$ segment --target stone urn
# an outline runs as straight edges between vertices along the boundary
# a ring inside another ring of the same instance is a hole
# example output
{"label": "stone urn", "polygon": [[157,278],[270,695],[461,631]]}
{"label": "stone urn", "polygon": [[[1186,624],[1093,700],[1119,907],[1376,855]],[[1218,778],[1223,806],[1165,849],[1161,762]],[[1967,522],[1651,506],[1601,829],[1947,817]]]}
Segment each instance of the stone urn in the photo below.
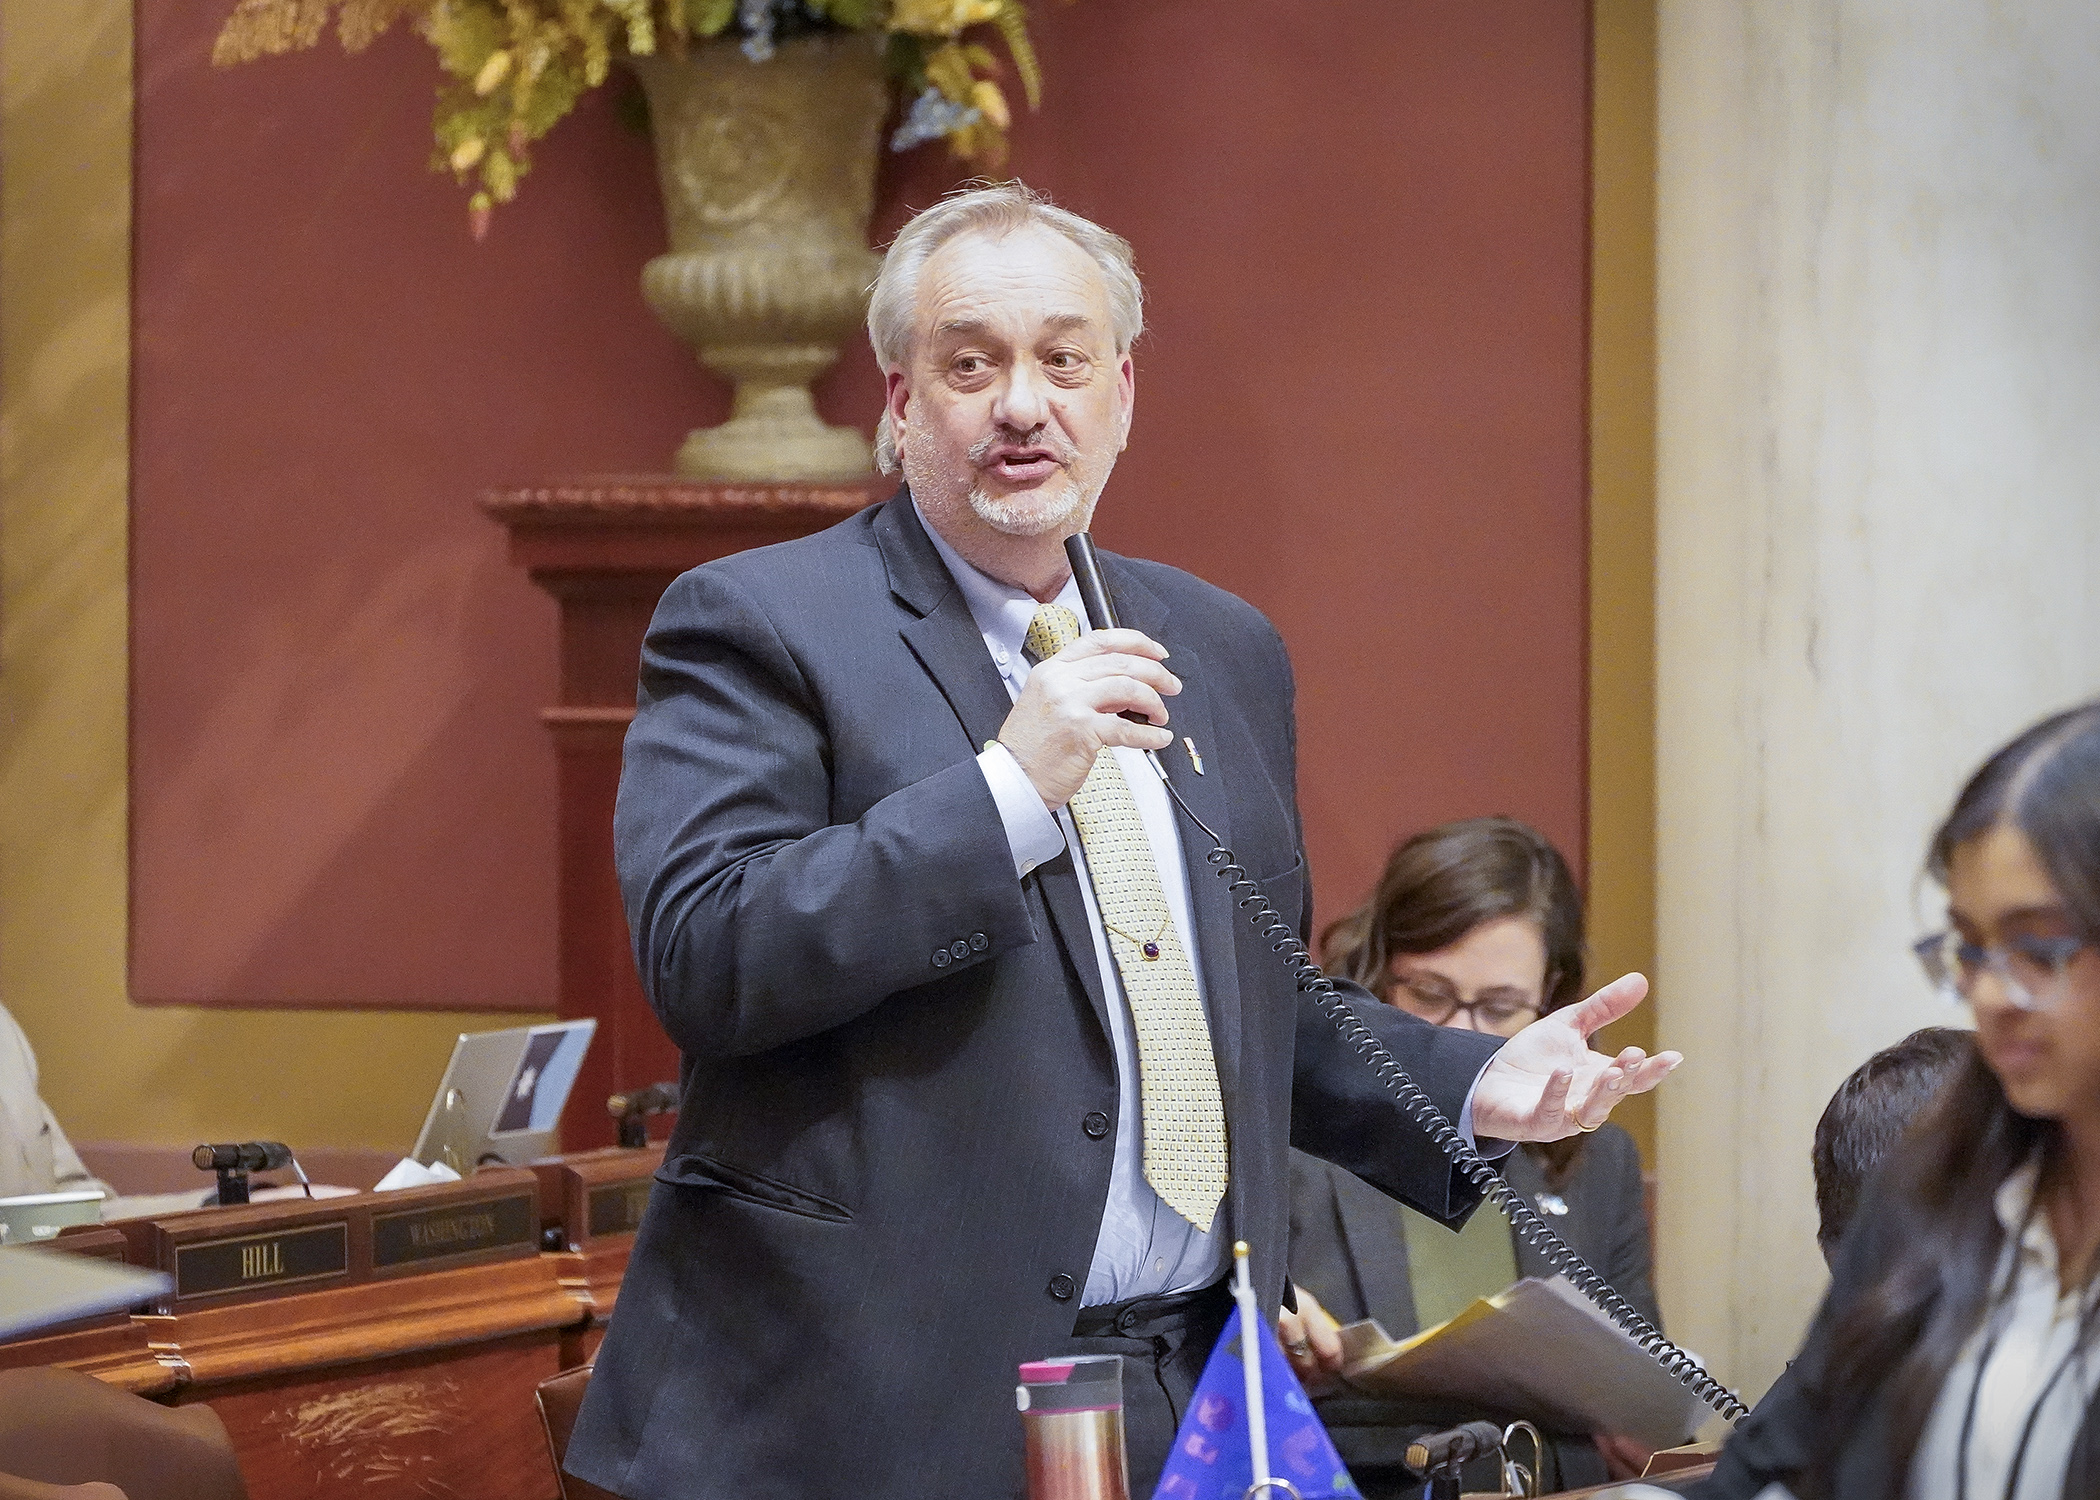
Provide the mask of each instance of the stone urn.
{"label": "stone urn", "polygon": [[869,443],[856,428],[826,425],[817,415],[809,387],[860,329],[880,258],[867,246],[880,130],[889,105],[880,35],[844,32],[789,39],[765,62],[752,62],[729,40],[695,46],[682,58],[664,55],[631,58],[649,99],[671,250],[647,263],[642,278],[643,297],[670,331],[695,348],[703,364],[735,382],[733,414],[725,424],[691,431],[674,460],[677,473],[693,479],[729,481],[841,481],[872,473]]}

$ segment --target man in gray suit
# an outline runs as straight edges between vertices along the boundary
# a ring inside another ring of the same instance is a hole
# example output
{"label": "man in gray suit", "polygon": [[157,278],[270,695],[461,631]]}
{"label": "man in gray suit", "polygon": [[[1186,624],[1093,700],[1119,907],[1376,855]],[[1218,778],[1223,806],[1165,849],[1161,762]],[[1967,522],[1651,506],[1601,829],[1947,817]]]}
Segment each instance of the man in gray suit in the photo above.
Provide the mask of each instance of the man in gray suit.
{"label": "man in gray suit", "polygon": [[[1300,929],[1311,908],[1296,808],[1291,668],[1270,624],[1240,600],[1162,564],[1103,557],[1126,629],[1081,634],[1062,539],[1085,529],[1130,427],[1141,294],[1123,241],[1014,185],[961,194],[918,216],[891,247],[870,305],[870,334],[889,384],[877,455],[907,481],[896,497],[816,537],[711,563],[674,582],[650,627],[616,819],[619,864],[644,987],[683,1057],[681,1111],[566,1460],[573,1473],[622,1495],[977,1500],[1021,1491],[1020,1428],[1010,1403],[1018,1361],[1078,1353],[1124,1354],[1133,1488],[1149,1493],[1187,1393],[1224,1320],[1228,1246],[1246,1240],[1270,1312],[1284,1288],[1288,1145],[1294,1140],[1439,1219],[1464,1218],[1474,1199],[1295,986],[1204,861],[1209,844],[1170,804],[1146,751]],[[1617,1098],[1654,1085],[1676,1059],[1590,1053],[1586,1036],[1633,1006],[1646,987],[1632,977],[1505,1044],[1424,1024],[1364,998],[1359,1010],[1452,1118],[1496,1139],[1551,1138],[1600,1123]]]}

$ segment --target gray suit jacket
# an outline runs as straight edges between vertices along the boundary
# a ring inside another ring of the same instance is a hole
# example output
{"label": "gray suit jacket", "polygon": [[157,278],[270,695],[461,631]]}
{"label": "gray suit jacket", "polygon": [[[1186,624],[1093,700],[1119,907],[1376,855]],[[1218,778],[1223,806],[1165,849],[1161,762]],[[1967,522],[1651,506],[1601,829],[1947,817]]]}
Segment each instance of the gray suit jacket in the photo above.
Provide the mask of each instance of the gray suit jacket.
{"label": "gray suit jacket", "polygon": [[[1389,1198],[1333,1164],[1294,1151],[1291,1164],[1290,1272],[1296,1284],[1309,1288],[1341,1323],[1375,1317],[1396,1340],[1419,1330],[1398,1206]],[[1567,1212],[1546,1212],[1539,1201],[1548,1191],[1543,1165],[1520,1147],[1498,1163],[1506,1180],[1545,1222],[1651,1322],[1661,1323],[1654,1292],[1640,1158],[1630,1134],[1609,1122],[1590,1138],[1569,1177],[1554,1194]],[[1543,1254],[1518,1239],[1515,1244],[1518,1273],[1523,1276],[1552,1276],[1553,1270]]]}
{"label": "gray suit jacket", "polygon": [[[1375,1317],[1396,1340],[1420,1329],[1398,1204],[1337,1165],[1292,1152],[1290,1276],[1344,1324]],[[1521,1148],[1501,1159],[1503,1176],[1550,1227],[1653,1323],[1660,1319],[1653,1288],[1640,1160],[1635,1142],[1621,1127],[1607,1123],[1588,1140],[1569,1177],[1554,1194],[1567,1210],[1563,1215],[1542,1208],[1540,1198],[1548,1192],[1543,1165]],[[1344,1459],[1369,1493],[1380,1490],[1379,1475],[1400,1470],[1408,1443],[1426,1433],[1486,1415],[1506,1420],[1526,1413],[1487,1413],[1454,1403],[1383,1400],[1346,1391],[1321,1400],[1321,1411]],[[1558,1489],[1602,1482],[1607,1476],[1603,1460],[1585,1435],[1548,1431],[1554,1463],[1548,1480]],[[1544,1256],[1520,1239],[1515,1244],[1518,1274],[1545,1277],[1554,1273]],[[1468,1475],[1475,1486],[1493,1479],[1491,1465]]]}
{"label": "gray suit jacket", "polygon": [[[618,862],[644,988],[683,1057],[681,1110],[569,1450],[571,1472],[627,1496],[890,1500],[1017,1495],[1023,1485],[1015,1365],[1059,1352],[1070,1337],[1107,1193],[1118,1095],[1099,973],[1071,859],[1060,857],[1017,881],[999,814],[974,757],[1011,708],[971,614],[904,494],[813,538],[736,555],[685,574],[667,590],[648,635],[615,822]],[[1230,1136],[1229,1220],[1272,1304],[1284,1284],[1288,1145],[1294,1138],[1440,1217],[1462,1217],[1472,1200],[1234,908],[1192,829],[1184,831],[1193,917]],[[1178,786],[1302,930],[1310,902],[1297,816],[1291,672],[1268,621],[1238,599],[1172,568],[1103,555],[1124,622],[1166,643],[1186,690],[1171,703],[1175,731],[1197,741],[1207,775],[1171,756]],[[1453,1115],[1492,1048],[1474,1036],[1426,1026],[1360,995],[1359,1009]]]}

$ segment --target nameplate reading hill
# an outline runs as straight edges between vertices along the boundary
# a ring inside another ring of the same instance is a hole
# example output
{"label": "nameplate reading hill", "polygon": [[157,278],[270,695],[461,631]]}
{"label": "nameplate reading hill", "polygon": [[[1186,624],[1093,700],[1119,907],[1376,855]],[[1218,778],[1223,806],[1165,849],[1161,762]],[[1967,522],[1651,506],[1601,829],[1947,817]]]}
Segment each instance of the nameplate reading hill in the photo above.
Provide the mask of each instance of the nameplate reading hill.
{"label": "nameplate reading hill", "polygon": [[498,1252],[533,1253],[537,1250],[538,1227],[534,1196],[529,1192],[473,1203],[448,1203],[390,1214],[375,1214],[371,1222],[374,1270],[455,1260]]}
{"label": "nameplate reading hill", "polygon": [[177,1301],[343,1277],[349,1270],[349,1231],[346,1223],[337,1222],[178,1246],[174,1252]]}

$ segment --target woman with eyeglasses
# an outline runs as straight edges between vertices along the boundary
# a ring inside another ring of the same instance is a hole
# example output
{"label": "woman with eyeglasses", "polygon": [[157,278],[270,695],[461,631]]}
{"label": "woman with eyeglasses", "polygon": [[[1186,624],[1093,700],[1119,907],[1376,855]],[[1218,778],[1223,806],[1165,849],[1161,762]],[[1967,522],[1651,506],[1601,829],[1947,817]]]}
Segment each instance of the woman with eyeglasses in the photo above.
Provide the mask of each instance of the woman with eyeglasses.
{"label": "woman with eyeglasses", "polygon": [[2100,1098],[2100,709],[2098,701],[2040,722],[1993,756],[1968,783],[1930,845],[1928,870],[1948,895],[1948,930],[1916,945],[1930,981],[1974,1015],[1977,1050],[1869,1187],[1837,1254],[1832,1284],[1797,1361],[1732,1438],[1703,1496],[1750,1498],[1776,1480],[1807,1500],[2090,1500],[2100,1492]]}
{"label": "woman with eyeglasses", "polygon": [[[1540,1015],[1580,1000],[1583,990],[1583,916],[1580,896],[1565,860],[1537,830],[1509,818],[1476,818],[1429,829],[1398,845],[1366,906],[1328,927],[1323,939],[1324,967],[1431,1023],[1511,1036]],[[1554,1274],[1542,1255],[1517,1241],[1504,1216],[1487,1205],[1459,1236],[1409,1212],[1341,1169],[1293,1152],[1290,1266],[1300,1308],[1279,1326],[1287,1354],[1314,1394],[1334,1390],[1341,1360],[1337,1325],[1375,1317],[1396,1340],[1446,1319],[1477,1295],[1493,1295],[1520,1277]],[[1657,1322],[1640,1159],[1631,1136],[1609,1122],[1596,1132],[1514,1151],[1499,1163],[1507,1180],[1546,1221],[1647,1317]],[[1365,1495],[1378,1500],[1381,1462],[1415,1414],[1342,1394],[1329,1396],[1323,1413]],[[1566,1487],[1639,1474],[1648,1451],[1631,1439],[1610,1435],[1555,1434],[1556,1485]],[[1436,1427],[1484,1413],[1420,1414]],[[1394,1485],[1420,1491],[1402,1472]]]}

